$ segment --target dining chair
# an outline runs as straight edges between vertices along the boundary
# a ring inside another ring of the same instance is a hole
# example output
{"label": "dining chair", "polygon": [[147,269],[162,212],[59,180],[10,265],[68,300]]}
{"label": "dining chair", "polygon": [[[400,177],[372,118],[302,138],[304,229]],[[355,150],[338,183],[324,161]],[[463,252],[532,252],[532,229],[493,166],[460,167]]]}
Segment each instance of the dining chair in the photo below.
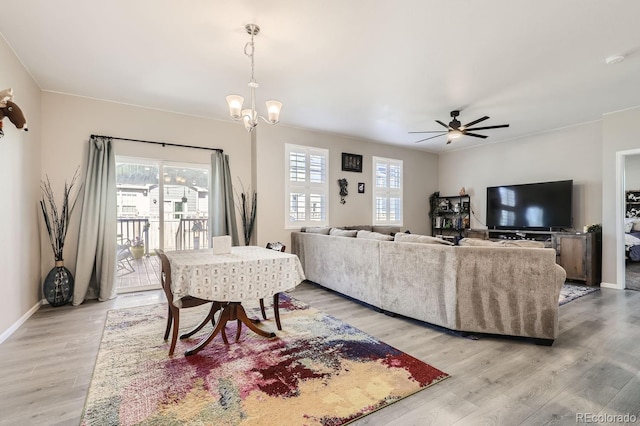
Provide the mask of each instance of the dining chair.
{"label": "dining chair", "polygon": [[[214,302],[190,296],[181,297],[182,307],[180,308],[176,307],[173,303],[173,294],[171,288],[171,266],[168,258],[162,249],[154,249],[161,262],[161,271],[160,276],[161,282],[168,304],[168,314],[167,323],[164,340],[168,340],[169,334],[173,325],[173,330],[169,355],[173,355],[177,341],[179,328],[179,313],[180,309],[189,308],[198,306],[212,302],[211,310],[219,309],[219,306],[216,307],[217,302]],[[203,321],[193,329],[186,333],[181,335],[180,338],[186,338],[191,336],[203,328],[208,321]],[[222,335],[226,343],[226,336]],[[213,321],[212,311],[208,314],[211,315]]]}
{"label": "dining chair", "polygon": [[[274,316],[276,321],[277,329],[282,330],[279,313],[279,293],[275,293],[273,297]],[[282,252],[284,252],[286,248],[284,244],[280,242],[274,243],[267,243],[266,248]],[[264,303],[264,298],[259,300],[261,312],[263,319],[267,319]]]}

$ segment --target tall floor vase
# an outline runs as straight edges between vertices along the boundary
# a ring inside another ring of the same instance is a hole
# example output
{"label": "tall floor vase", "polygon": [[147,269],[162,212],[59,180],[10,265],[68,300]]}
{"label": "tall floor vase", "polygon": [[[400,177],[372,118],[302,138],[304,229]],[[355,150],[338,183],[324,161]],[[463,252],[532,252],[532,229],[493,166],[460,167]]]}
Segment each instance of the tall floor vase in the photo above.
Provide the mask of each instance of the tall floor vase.
{"label": "tall floor vase", "polygon": [[50,305],[56,307],[64,305],[70,302],[73,295],[74,279],[70,271],[65,267],[63,261],[56,261],[53,269],[49,272],[44,281],[43,288],[44,297]]}

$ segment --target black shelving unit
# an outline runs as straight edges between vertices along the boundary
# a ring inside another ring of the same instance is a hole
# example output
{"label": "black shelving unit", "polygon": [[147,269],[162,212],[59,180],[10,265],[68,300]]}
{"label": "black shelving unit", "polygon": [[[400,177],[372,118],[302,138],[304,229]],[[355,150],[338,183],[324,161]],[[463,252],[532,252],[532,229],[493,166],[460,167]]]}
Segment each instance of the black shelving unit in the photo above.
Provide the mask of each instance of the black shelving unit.
{"label": "black shelving unit", "polygon": [[466,232],[470,227],[470,195],[459,195],[457,196],[438,196],[434,197],[432,210],[431,214],[432,236],[441,236],[444,238],[452,239],[456,237],[464,237]]}

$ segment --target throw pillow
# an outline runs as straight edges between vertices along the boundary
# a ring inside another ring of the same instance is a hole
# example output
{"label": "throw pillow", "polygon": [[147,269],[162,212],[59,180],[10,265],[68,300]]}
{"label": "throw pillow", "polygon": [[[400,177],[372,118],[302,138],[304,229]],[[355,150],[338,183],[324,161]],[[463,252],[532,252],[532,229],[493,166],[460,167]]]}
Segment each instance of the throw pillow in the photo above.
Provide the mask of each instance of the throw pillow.
{"label": "throw pillow", "polygon": [[640,231],[640,220],[636,219],[637,220],[634,220],[632,228],[633,231]]}
{"label": "throw pillow", "polygon": [[301,229],[301,232],[314,233],[320,234],[329,235],[330,231],[331,228],[327,227],[305,227]]}
{"label": "throw pillow", "polygon": [[352,226],[341,226],[341,229],[350,230],[363,230],[370,231],[372,230],[372,226],[370,225],[354,225]]}
{"label": "throw pillow", "polygon": [[634,223],[636,219],[630,218],[625,218],[625,233],[630,233],[632,230],[634,226]]}
{"label": "throw pillow", "polygon": [[358,231],[356,230],[346,230],[338,228],[331,228],[329,235],[335,236],[350,237],[356,237]]}
{"label": "throw pillow", "polygon": [[422,235],[417,234],[395,233],[394,240],[398,242],[411,242],[427,244],[435,244],[450,245],[454,245],[453,243],[440,238]]}
{"label": "throw pillow", "polygon": [[357,233],[357,238],[372,239],[376,240],[389,241],[393,241],[394,239],[395,238],[390,235],[384,234],[376,232],[366,231],[368,230],[359,230]]}

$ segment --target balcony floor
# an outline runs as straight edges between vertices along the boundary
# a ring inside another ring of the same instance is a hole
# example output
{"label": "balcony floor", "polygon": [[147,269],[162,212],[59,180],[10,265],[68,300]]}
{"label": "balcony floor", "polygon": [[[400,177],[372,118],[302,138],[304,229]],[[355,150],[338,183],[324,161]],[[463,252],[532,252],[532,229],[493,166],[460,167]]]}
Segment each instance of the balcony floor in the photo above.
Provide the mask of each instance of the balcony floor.
{"label": "balcony floor", "polygon": [[118,293],[124,293],[147,290],[161,289],[160,276],[160,263],[157,256],[153,255],[149,256],[144,256],[139,259],[130,259],[131,266],[133,267],[133,273],[123,269],[118,271],[117,276],[117,289]]}

